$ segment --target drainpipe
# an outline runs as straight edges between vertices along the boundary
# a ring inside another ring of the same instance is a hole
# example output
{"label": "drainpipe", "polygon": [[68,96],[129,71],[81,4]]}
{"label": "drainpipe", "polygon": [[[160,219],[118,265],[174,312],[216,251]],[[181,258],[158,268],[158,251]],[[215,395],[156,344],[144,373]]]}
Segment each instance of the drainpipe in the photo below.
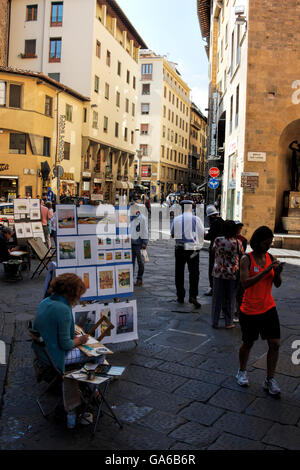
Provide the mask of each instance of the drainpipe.
{"label": "drainpipe", "polygon": [[45,29],[45,25],[46,7],[46,0],[44,0],[44,6],[43,4],[44,12],[43,20],[42,31],[42,39],[41,56],[41,72],[44,73],[45,73],[44,68],[44,64],[43,60],[44,54],[44,47]]}
{"label": "drainpipe", "polygon": [[11,0],[8,0],[8,4],[7,19],[7,34],[6,38],[7,42],[6,57],[6,64],[4,65],[8,66],[9,57],[9,53],[10,35],[10,29],[11,11]]}

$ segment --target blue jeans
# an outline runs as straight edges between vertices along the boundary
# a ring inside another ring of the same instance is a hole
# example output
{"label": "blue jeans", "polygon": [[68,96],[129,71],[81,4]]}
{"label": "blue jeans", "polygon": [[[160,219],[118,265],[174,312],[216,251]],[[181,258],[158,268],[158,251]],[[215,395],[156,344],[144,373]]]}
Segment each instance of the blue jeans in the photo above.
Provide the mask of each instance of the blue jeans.
{"label": "blue jeans", "polygon": [[141,246],[136,244],[132,244],[132,254],[133,268],[133,272],[135,269],[135,262],[137,258],[138,266],[138,270],[137,279],[141,281],[144,273],[144,258],[141,253]]}

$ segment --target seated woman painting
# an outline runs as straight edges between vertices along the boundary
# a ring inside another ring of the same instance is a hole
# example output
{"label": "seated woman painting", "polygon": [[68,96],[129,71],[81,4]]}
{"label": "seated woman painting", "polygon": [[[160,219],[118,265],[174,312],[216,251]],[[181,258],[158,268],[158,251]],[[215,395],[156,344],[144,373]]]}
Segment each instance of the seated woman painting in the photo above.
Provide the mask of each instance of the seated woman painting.
{"label": "seated woman painting", "polygon": [[[79,301],[86,290],[85,286],[81,279],[76,275],[72,273],[66,273],[55,278],[51,281],[49,290],[50,296],[44,299],[39,305],[33,328],[39,332],[45,341],[46,347],[55,365],[64,373],[65,369],[68,364],[78,364],[90,361],[88,357],[79,350],[78,346],[86,343],[88,339],[88,335],[75,336],[75,328],[72,309]],[[32,346],[39,358],[48,363],[46,355],[34,342]],[[103,355],[95,359],[103,362]]]}

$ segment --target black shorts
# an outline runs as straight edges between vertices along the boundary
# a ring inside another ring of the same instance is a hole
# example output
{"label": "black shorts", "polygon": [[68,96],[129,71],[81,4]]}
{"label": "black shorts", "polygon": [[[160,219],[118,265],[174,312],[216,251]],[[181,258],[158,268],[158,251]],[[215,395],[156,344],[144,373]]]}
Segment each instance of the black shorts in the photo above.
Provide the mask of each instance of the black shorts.
{"label": "black shorts", "polygon": [[277,311],[275,306],[263,314],[247,315],[240,311],[239,318],[241,328],[242,332],[242,338],[243,342],[247,344],[252,343],[258,339],[260,335],[263,340],[272,339],[280,339],[280,325]]}

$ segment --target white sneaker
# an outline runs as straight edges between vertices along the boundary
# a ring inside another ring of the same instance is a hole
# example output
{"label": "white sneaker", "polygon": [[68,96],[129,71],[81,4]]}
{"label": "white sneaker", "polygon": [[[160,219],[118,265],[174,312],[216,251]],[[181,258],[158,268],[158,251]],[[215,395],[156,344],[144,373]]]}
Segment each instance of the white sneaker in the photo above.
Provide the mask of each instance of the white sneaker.
{"label": "white sneaker", "polygon": [[249,381],[247,377],[247,372],[245,371],[241,371],[239,368],[237,375],[236,374],[237,383],[241,386],[249,386]]}
{"label": "white sneaker", "polygon": [[264,390],[266,390],[272,395],[276,395],[280,394],[280,388],[278,385],[278,384],[274,378],[269,379],[265,378],[263,385]]}

